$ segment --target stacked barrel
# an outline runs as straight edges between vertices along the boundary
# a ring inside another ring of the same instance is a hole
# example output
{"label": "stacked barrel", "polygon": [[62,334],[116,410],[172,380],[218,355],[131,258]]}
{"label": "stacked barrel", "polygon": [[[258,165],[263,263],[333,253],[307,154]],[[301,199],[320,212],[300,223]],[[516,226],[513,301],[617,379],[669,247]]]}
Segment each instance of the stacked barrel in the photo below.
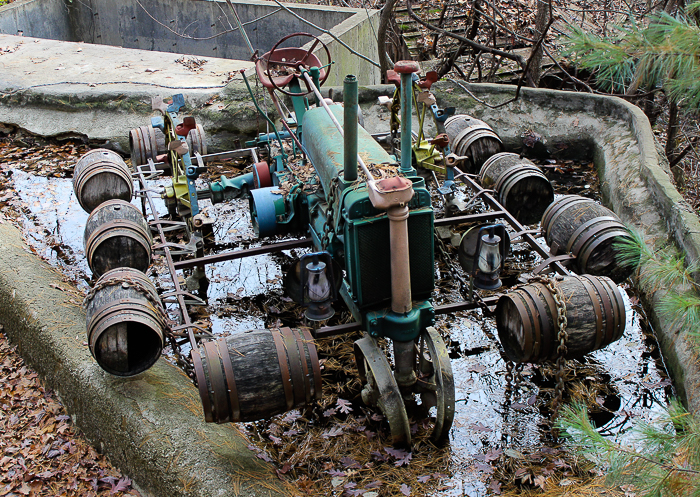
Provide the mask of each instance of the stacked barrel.
{"label": "stacked barrel", "polygon": [[573,257],[573,267],[577,274],[553,279],[543,278],[507,293],[500,298],[496,310],[497,326],[500,340],[509,359],[515,362],[541,362],[555,359],[558,353],[562,316],[566,317],[567,357],[577,357],[605,346],[620,338],[624,331],[626,320],[622,292],[617,285],[633,273],[637,263],[628,261],[622,262],[618,258],[619,245],[633,241],[631,233],[613,212],[590,199],[574,195],[566,195],[555,199],[553,187],[538,166],[516,154],[502,151],[501,139],[486,123],[467,115],[454,115],[446,121],[445,125],[452,151],[463,158],[466,173],[475,174],[483,187],[494,191],[494,196],[518,222],[528,225],[540,222],[543,234],[553,256],[569,254]]}
{"label": "stacked barrel", "polygon": [[[81,206],[89,213],[84,232],[84,247],[89,267],[97,279],[86,300],[87,330],[89,348],[97,363],[108,373],[119,376],[133,376],[149,369],[161,356],[167,325],[167,316],[155,287],[145,274],[152,262],[152,238],[148,224],[142,212],[130,202],[133,195],[133,184],[130,170],[119,154],[99,148],[83,155],[75,165],[74,192]],[[205,342],[192,351],[192,360],[206,420],[219,423],[259,420],[320,400],[322,394],[320,364],[313,339],[307,329],[282,329],[255,330]],[[156,157],[163,147],[161,131],[145,126],[131,131],[132,159],[139,166]],[[194,150],[206,151],[203,132],[199,126],[187,139],[195,141]]]}
{"label": "stacked barrel", "polygon": [[87,297],[87,332],[90,351],[100,366],[109,373],[120,376],[133,376],[151,367],[158,359],[163,348],[166,316],[154,285],[144,274],[151,265],[153,241],[148,224],[142,212],[130,202],[134,190],[130,169],[119,154],[105,149],[97,149],[86,153],[76,163],[73,183],[75,195],[83,209],[89,213],[84,232],[84,247],[89,267],[97,281]]}

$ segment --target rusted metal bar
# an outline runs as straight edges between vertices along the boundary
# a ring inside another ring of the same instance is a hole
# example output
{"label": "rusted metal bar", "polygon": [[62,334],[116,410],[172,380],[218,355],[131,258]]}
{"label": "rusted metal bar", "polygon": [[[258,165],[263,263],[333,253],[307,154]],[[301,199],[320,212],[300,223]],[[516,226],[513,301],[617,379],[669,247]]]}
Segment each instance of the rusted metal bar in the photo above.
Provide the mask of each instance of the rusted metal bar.
{"label": "rusted metal bar", "polygon": [[[484,190],[475,180],[455,167],[455,171],[459,174],[455,178],[461,181],[473,190],[482,195],[492,209],[503,212],[502,217],[506,219],[515,230],[522,233],[522,237],[531,247],[536,252],[545,259],[550,259],[554,256],[550,252],[540,245],[531,234],[529,234],[522,224],[515,219],[490,193],[482,193]],[[571,273],[559,262],[554,262],[550,265],[561,275],[570,275]]]}
{"label": "rusted metal bar", "polygon": [[173,264],[174,269],[183,269],[208,264],[218,263],[241,258],[259,255],[287,250],[312,246],[312,238],[304,238],[304,239],[285,241],[267,245],[206,256],[198,258],[179,261]]}
{"label": "rusted metal bar", "polygon": [[[174,286],[174,290],[173,294],[176,298],[180,314],[180,321],[181,329],[186,330],[188,339],[194,351],[197,346],[195,334],[195,326],[191,321],[186,306],[185,295],[187,292],[182,289],[179,283],[170,248],[168,247],[165,235],[165,231],[163,227],[156,208],[150,191],[146,190],[145,198],[147,201],[154,220],[151,224],[157,228],[159,238],[163,247],[163,251],[168,269],[169,275]],[[145,189],[146,185],[145,174],[140,167],[135,167],[136,174],[141,188]]]}
{"label": "rusted metal bar", "polygon": [[475,222],[490,221],[496,219],[505,217],[505,211],[501,210],[497,210],[488,212],[451,217],[441,218],[434,221],[434,226],[442,226],[458,224],[469,222]]}
{"label": "rusted metal bar", "polygon": [[[495,295],[475,301],[465,301],[441,305],[434,308],[436,315],[442,314],[446,314],[479,308],[485,306],[491,306],[496,304],[500,295]],[[358,322],[354,322],[333,326],[325,326],[320,328],[313,333],[316,339],[327,338],[361,330],[363,326]]]}

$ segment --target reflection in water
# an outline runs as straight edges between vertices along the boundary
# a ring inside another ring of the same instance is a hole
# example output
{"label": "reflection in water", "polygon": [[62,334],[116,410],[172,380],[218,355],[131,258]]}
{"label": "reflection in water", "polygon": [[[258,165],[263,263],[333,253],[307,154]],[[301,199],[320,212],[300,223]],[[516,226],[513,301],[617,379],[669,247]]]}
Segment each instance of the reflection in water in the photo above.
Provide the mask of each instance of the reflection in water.
{"label": "reflection in water", "polygon": [[[526,366],[509,399],[506,393],[506,366],[495,338],[495,323],[479,311],[439,316],[436,326],[449,343],[456,388],[456,415],[450,438],[450,465],[444,470],[452,475],[447,482],[449,488],[433,494],[444,496],[483,495],[487,493],[482,462],[485,454],[508,450],[525,452],[551,443],[551,438],[544,426],[550,413],[547,407],[554,385],[550,367]],[[591,413],[600,433],[623,436],[633,420],[650,420],[660,415],[667,404],[667,381],[655,363],[656,345],[642,330],[642,321],[624,293],[627,312],[627,325],[624,337],[608,347],[592,353],[575,368],[575,377],[568,378],[567,386],[572,395],[589,396],[598,407]],[[285,268],[304,251],[265,255],[207,266],[209,306],[204,310],[190,310],[199,313],[193,318],[206,320],[214,334],[222,336],[272,325],[280,319],[287,325],[298,325],[290,308],[298,310],[283,294],[282,281]],[[39,177],[14,169],[12,177],[24,206],[22,222],[28,242],[45,258],[68,273],[87,291],[90,274],[84,255],[82,242],[84,225],[88,215],[80,208],[73,194],[71,180]],[[207,214],[216,220],[214,227],[215,242],[220,247],[233,247],[241,241],[254,239],[249,220],[247,199],[213,206],[203,203]],[[157,264],[152,272],[161,290],[167,290],[170,284],[162,265]],[[456,290],[443,290],[439,301],[460,299]]]}

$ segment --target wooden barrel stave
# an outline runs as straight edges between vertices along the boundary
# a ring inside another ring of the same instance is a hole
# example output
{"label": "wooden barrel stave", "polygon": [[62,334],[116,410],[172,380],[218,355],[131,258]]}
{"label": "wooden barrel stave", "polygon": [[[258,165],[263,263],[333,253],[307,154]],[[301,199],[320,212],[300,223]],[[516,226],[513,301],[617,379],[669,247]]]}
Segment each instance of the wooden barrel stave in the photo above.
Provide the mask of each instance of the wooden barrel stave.
{"label": "wooden barrel stave", "polygon": [[[156,161],[156,157],[167,152],[167,148],[165,144],[165,136],[159,128],[154,128],[151,126],[141,126],[130,131],[129,138],[131,157],[133,167],[147,164],[149,158]],[[201,125],[197,124],[195,128],[191,130],[186,138],[190,153],[193,157],[197,151],[202,155],[207,155],[207,140],[205,132]]]}
{"label": "wooden barrel stave", "polygon": [[106,149],[95,149],[86,153],[77,161],[74,171],[73,184],[74,192],[82,208],[89,213],[106,201],[114,199],[129,201],[133,194],[133,183],[129,168],[119,154]]}
{"label": "wooden barrel stave", "polygon": [[258,420],[282,413],[294,408],[307,405],[320,398],[322,392],[320,370],[317,353],[311,335],[305,330],[283,328],[278,330],[253,330],[206,343],[193,353],[193,361],[196,367],[198,384],[207,421],[220,423]]}
{"label": "wooden barrel stave", "polygon": [[129,268],[118,268],[105,273],[97,282],[88,299],[86,310],[88,342],[91,353],[101,367],[109,373],[119,376],[132,376],[144,371],[153,365],[160,356],[163,346],[165,323],[165,313],[161,305],[155,288],[149,279],[140,271]]}
{"label": "wooden barrel stave", "polygon": [[482,165],[489,157],[502,151],[502,143],[499,137],[487,123],[467,115],[455,115],[448,118],[445,122],[445,128],[451,148],[456,155],[470,157],[466,168],[468,173],[476,173]]}
{"label": "wooden barrel stave", "polygon": [[84,247],[89,266],[94,275],[98,277],[110,270],[121,267],[129,267],[145,272],[151,264],[153,239],[147,223],[140,210],[132,204],[121,200],[112,200],[103,203],[90,214],[86,223],[84,234]]}
{"label": "wooden barrel stave", "polygon": [[[591,275],[565,277],[555,283],[562,295],[565,302],[567,322],[567,358],[576,358],[606,346],[620,338],[624,331],[625,323],[624,302],[618,288],[610,278]],[[544,285],[536,282],[512,291],[500,298],[496,310],[496,318],[499,337],[508,357],[515,362],[542,362],[555,360],[558,352],[558,332],[557,307],[551,291]]]}
{"label": "wooden barrel stave", "polygon": [[544,213],[542,223],[546,241],[554,255],[571,252],[576,258],[575,262],[577,273],[607,276],[618,282],[623,281],[634,271],[635,267],[622,267],[617,262],[615,244],[626,239],[631,241],[631,234],[620,220],[612,211],[590,199],[574,195],[568,195],[555,200]]}
{"label": "wooden barrel stave", "polygon": [[529,160],[512,153],[502,152],[489,158],[482,166],[479,175],[480,183],[486,188],[492,188],[497,191],[499,202],[520,222],[524,224],[532,224],[537,222],[554,199],[554,193],[552,185],[539,168]]}

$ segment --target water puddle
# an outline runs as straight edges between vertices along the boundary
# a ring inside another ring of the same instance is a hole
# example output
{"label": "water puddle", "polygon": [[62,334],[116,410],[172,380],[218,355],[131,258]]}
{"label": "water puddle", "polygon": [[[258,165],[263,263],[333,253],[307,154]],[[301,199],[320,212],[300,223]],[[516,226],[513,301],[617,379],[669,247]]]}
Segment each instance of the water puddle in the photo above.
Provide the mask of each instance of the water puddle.
{"label": "water puddle", "polygon": [[[565,457],[547,427],[554,384],[552,366],[527,366],[511,379],[499,349],[494,320],[477,311],[439,316],[436,326],[448,343],[456,387],[456,415],[447,448],[433,448],[420,420],[413,420],[415,443],[409,456],[391,449],[385,420],[362,404],[352,350],[357,334],[317,341],[324,368],[324,396],[320,406],[307,413],[294,412],[265,421],[245,424],[257,456],[277,463],[280,477],[290,479],[306,493],[323,490],[329,495],[407,495],[405,485],[411,495],[460,496],[484,496],[508,483],[499,468],[519,471],[521,484],[530,487],[537,476],[547,476],[547,464]],[[625,295],[627,325],[624,337],[610,346],[569,364],[566,371],[567,397],[586,403],[600,432],[622,437],[633,421],[650,420],[662,413],[672,390],[636,298]],[[297,250],[210,265],[205,269],[209,283],[207,308],[191,308],[192,317],[220,336],[278,325],[297,327],[306,325],[300,308],[284,295],[283,281],[286,268],[304,252]],[[17,193],[0,198],[0,203],[12,208],[29,244],[39,255],[58,267],[85,292],[92,278],[83,251],[83,231],[87,216],[75,199],[70,178],[52,177],[25,171],[20,160],[3,166],[4,191]],[[217,249],[244,248],[255,244],[246,199],[219,205],[202,204],[207,215],[215,219],[214,236]],[[548,168],[548,176],[557,176],[567,187],[557,193],[596,192],[595,174],[575,164],[558,164]],[[508,271],[503,275],[506,285],[516,285],[519,273],[540,262],[524,244],[514,244]],[[459,285],[438,256],[436,304],[463,300]],[[171,285],[161,262],[157,261],[152,273],[161,290]],[[332,325],[352,321],[341,303],[336,303],[337,314],[328,324]],[[556,470],[575,481],[585,479],[566,463]],[[542,453],[542,464],[532,464],[528,456]],[[458,266],[454,249],[448,248],[454,267]],[[159,203],[160,215],[168,211]]]}

